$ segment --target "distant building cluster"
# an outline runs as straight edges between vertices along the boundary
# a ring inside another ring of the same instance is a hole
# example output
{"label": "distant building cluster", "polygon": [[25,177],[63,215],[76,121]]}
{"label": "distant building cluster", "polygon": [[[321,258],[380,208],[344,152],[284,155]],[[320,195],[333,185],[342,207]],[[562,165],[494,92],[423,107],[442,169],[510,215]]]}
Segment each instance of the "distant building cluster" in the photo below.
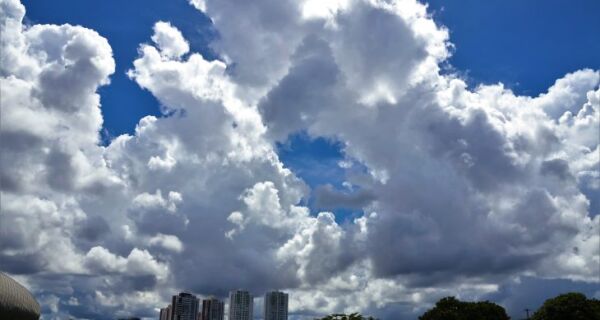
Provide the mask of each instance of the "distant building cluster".
{"label": "distant building cluster", "polygon": [[[171,304],[165,308],[160,309],[159,320],[225,320],[225,302],[215,298],[202,299],[202,305],[200,310],[200,301],[194,294],[183,292],[172,297]],[[242,290],[230,291],[229,298],[228,320],[253,320],[253,315],[254,297],[248,291]],[[265,320],[288,320],[288,294],[280,291],[272,291],[265,294],[263,311]]]}

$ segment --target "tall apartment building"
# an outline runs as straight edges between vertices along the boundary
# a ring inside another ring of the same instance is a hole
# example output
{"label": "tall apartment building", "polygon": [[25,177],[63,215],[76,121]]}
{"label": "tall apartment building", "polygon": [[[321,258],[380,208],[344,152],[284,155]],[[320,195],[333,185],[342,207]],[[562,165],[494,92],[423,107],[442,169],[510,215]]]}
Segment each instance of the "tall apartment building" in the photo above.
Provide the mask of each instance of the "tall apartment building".
{"label": "tall apartment building", "polygon": [[214,298],[204,299],[202,302],[202,307],[201,320],[224,320],[224,302]]}
{"label": "tall apartment building", "polygon": [[288,294],[278,291],[274,291],[272,292],[266,292],[264,299],[264,320],[288,320]]}
{"label": "tall apartment building", "polygon": [[160,314],[159,319],[162,320],[172,320],[171,317],[171,305],[169,305],[169,306],[165,308],[161,308],[160,310]]}
{"label": "tall apartment building", "polygon": [[171,310],[171,316],[170,320],[196,320],[199,312],[199,302],[198,298],[194,295],[190,293],[183,292],[178,295],[172,297]]}
{"label": "tall apartment building", "polygon": [[253,297],[248,291],[240,290],[231,291],[229,297],[229,320],[253,320]]}

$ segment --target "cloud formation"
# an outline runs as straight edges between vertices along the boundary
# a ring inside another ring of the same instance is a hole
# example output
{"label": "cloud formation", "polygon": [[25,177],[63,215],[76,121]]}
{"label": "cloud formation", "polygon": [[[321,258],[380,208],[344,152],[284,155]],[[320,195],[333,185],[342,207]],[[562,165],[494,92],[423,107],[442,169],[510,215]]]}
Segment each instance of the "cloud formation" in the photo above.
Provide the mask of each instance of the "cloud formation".
{"label": "cloud formation", "polygon": [[[290,309],[298,317],[337,311],[363,311],[387,318],[413,314],[445,294],[457,294],[474,299],[497,292],[501,285],[521,276],[597,282],[600,239],[599,158],[600,72],[582,69],[566,75],[539,97],[518,96],[500,84],[469,88],[459,76],[440,73],[439,64],[450,56],[448,31],[434,22],[424,5],[414,0],[378,1],[191,1],[211,18],[220,36],[211,44],[221,60],[209,61],[191,50],[180,31],[168,22],[156,22],[150,43],[142,44],[128,76],[160,101],[164,117],[142,117],[134,133],[117,137],[104,147],[99,142],[102,119],[97,88],[108,84],[115,67],[109,42],[91,29],[68,25],[23,25],[25,9],[17,0],[1,0],[2,47],[1,90],[2,107],[0,269],[22,277],[43,303],[49,319],[70,316],[94,318],[135,314],[151,318],[172,292],[183,289],[223,296],[230,288],[245,287],[259,294],[274,287],[291,292]],[[309,187],[280,161],[274,146],[301,132],[339,142],[347,159],[344,191],[327,184],[315,190],[322,206],[346,206],[363,211],[362,216],[341,223],[332,212],[313,212],[303,204],[311,195]],[[359,175],[351,169],[351,162],[366,168]]]}

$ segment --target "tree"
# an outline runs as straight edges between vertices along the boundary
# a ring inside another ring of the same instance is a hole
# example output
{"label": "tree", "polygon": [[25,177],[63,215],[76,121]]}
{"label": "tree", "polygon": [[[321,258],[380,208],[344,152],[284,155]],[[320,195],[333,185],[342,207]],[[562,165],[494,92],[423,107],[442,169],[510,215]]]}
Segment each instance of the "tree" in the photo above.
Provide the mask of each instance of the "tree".
{"label": "tree", "polygon": [[436,304],[435,307],[429,310],[422,315],[418,320],[510,320],[503,307],[489,301],[477,302],[463,302],[453,297],[448,297],[440,299]]}
{"label": "tree", "polygon": [[546,300],[540,309],[537,310],[532,317],[532,320],[600,320],[600,301],[595,299],[587,299],[586,296],[580,293],[572,293],[574,292],[560,295],[554,298]]}

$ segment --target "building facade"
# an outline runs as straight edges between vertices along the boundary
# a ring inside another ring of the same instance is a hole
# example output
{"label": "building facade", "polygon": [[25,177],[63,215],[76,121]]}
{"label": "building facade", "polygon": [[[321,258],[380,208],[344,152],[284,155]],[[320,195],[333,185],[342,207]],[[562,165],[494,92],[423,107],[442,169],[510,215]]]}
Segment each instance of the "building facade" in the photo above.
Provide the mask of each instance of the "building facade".
{"label": "building facade", "polygon": [[161,308],[160,310],[160,314],[159,319],[162,320],[171,320],[171,305],[169,305],[169,306],[165,308]]}
{"label": "building facade", "polygon": [[224,302],[214,298],[209,299],[204,299],[202,302],[202,307],[201,320],[224,320]]}
{"label": "building facade", "polygon": [[229,320],[253,320],[253,296],[247,291],[241,290],[231,291],[229,297]]}
{"label": "building facade", "polygon": [[178,295],[172,297],[172,300],[170,313],[171,317],[167,320],[196,320],[199,312],[199,302],[198,298],[194,295],[190,293],[183,292]]}
{"label": "building facade", "polygon": [[264,320],[288,320],[288,294],[278,291],[274,291],[272,292],[266,292],[264,299]]}

